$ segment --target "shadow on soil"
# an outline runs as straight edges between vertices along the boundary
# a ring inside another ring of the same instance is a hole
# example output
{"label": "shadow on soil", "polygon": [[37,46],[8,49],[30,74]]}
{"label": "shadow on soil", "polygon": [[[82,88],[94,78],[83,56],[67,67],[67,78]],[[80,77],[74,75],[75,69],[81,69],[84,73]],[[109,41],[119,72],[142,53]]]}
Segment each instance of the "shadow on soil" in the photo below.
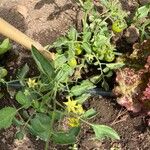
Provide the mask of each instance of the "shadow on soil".
{"label": "shadow on soil", "polygon": [[14,9],[7,9],[2,7],[1,9],[0,7],[0,17],[2,18],[15,27],[21,31],[24,32],[26,31],[27,27],[25,23],[24,18],[21,16],[23,15],[21,15]]}
{"label": "shadow on soil", "polygon": [[40,1],[36,4],[34,8],[36,9],[40,9],[46,4],[50,4],[54,5],[54,9],[55,11],[48,16],[47,20],[52,20],[56,18],[56,19],[60,17],[59,16],[61,15],[61,13],[65,12],[65,11],[73,8],[74,7],[72,3],[69,3],[62,6],[60,6],[54,1],[56,0],[50,0],[52,1],[48,0],[42,0]]}
{"label": "shadow on soil", "polygon": [[[76,25],[77,28],[78,16],[80,11],[79,7],[75,7],[75,1],[73,0],[69,1],[71,2],[69,3],[68,4],[66,0],[66,4],[62,5],[64,6],[59,6],[55,0],[50,0],[52,1],[48,0],[42,0],[38,2],[37,2],[34,8],[35,9],[40,9],[46,4],[50,4],[54,5],[54,9],[55,11],[50,14],[49,15],[47,18],[47,20],[51,20],[58,19],[62,13],[66,13],[64,14],[66,15],[72,20],[74,25]],[[68,13],[67,14],[67,10],[73,10],[77,13],[76,14],[75,18],[71,17],[73,16]]]}

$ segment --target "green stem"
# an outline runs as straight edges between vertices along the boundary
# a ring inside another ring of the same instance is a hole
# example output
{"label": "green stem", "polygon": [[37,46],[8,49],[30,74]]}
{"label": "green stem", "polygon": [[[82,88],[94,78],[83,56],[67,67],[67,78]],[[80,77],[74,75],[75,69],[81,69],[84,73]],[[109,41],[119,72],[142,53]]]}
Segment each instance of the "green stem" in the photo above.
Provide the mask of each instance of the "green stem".
{"label": "green stem", "polygon": [[103,77],[103,73],[101,63],[95,54],[94,52],[93,54],[97,61],[99,65],[102,77]]}
{"label": "green stem", "polygon": [[81,118],[80,119],[81,121],[89,125],[90,126],[92,126],[92,124],[88,122]]}
{"label": "green stem", "polygon": [[28,127],[28,122],[33,118],[31,117],[35,114],[32,114],[25,123],[23,127],[22,128],[23,131],[26,127],[27,125]]}
{"label": "green stem", "polygon": [[86,31],[87,26],[86,28],[87,21],[87,16],[89,12],[90,11],[86,11],[83,19],[83,33],[86,32]]}
{"label": "green stem", "polygon": [[83,7],[84,5],[82,1],[83,0],[79,0],[81,6]]}
{"label": "green stem", "polygon": [[54,89],[53,102],[53,111],[52,118],[50,126],[50,129],[48,134],[48,138],[45,145],[45,150],[48,150],[49,144],[49,140],[52,134],[54,121],[55,120],[55,116],[56,104],[56,98],[57,90]]}

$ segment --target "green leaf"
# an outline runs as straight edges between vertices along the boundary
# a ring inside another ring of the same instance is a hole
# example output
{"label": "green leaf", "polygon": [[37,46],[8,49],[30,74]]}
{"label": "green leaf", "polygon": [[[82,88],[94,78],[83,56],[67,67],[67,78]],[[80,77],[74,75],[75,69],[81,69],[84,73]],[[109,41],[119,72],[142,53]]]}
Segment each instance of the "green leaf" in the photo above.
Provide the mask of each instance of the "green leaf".
{"label": "green leaf", "polygon": [[118,69],[124,66],[125,64],[123,62],[120,62],[116,63],[110,63],[106,64],[107,67],[113,70],[114,69]]}
{"label": "green leaf", "polygon": [[109,90],[109,86],[107,82],[104,80],[103,81],[101,85],[107,92]]}
{"label": "green leaf", "polygon": [[11,49],[11,44],[9,43],[9,39],[5,39],[0,45],[0,55],[4,54],[5,53],[9,50]]}
{"label": "green leaf", "polygon": [[0,79],[5,77],[6,75],[7,77],[8,72],[5,68],[1,67],[0,68]]}
{"label": "green leaf", "polygon": [[113,73],[112,71],[109,71],[105,76],[109,78],[110,77],[114,74]]}
{"label": "green leaf", "polygon": [[86,80],[82,81],[82,83],[80,85],[76,85],[71,88],[71,94],[74,96],[78,96],[86,92],[91,89],[95,88],[95,85],[91,82],[89,80]]}
{"label": "green leaf", "polygon": [[60,70],[58,72],[55,78],[56,81],[61,82],[63,83],[67,81],[69,77],[73,74],[74,70],[69,66],[70,65],[64,64]]}
{"label": "green leaf", "polygon": [[44,74],[45,74],[50,78],[52,78],[54,74],[54,69],[51,62],[47,59],[33,46],[32,47],[32,51],[31,49],[32,55],[40,71]]}
{"label": "green leaf", "polygon": [[76,46],[75,48],[75,44],[74,41],[70,41],[68,44],[68,51],[66,51],[66,52],[68,56],[68,59],[70,57],[74,57],[75,53],[75,51],[74,53]]}
{"label": "green leaf", "polygon": [[23,69],[22,67],[20,71],[19,71],[17,76],[19,76],[17,78],[21,80],[24,79],[29,71],[29,67],[26,63],[23,67]]}
{"label": "green leaf", "polygon": [[92,83],[96,84],[101,81],[102,77],[102,75],[98,75],[94,76],[89,79]]}
{"label": "green leaf", "polygon": [[24,136],[24,131],[18,131],[15,136],[17,140],[18,139],[19,140],[23,140]]}
{"label": "green leaf", "polygon": [[77,36],[78,36],[77,30],[73,27],[72,26],[68,33],[68,35],[67,35],[69,39],[74,41],[77,40]]}
{"label": "green leaf", "polygon": [[85,102],[91,95],[92,94],[86,94],[88,93],[84,94],[83,94],[75,99],[79,105],[80,104],[81,104]]}
{"label": "green leaf", "polygon": [[105,125],[92,125],[93,131],[94,129],[96,139],[100,139],[101,140],[105,138],[111,138],[113,140],[120,140],[120,138],[117,132],[113,129],[112,128]]}
{"label": "green leaf", "polygon": [[49,112],[50,117],[52,117],[53,114],[55,116],[53,116],[55,120],[56,121],[57,121],[61,119],[64,115],[64,112],[62,111],[55,110],[54,112],[50,111]]}
{"label": "green leaf", "polygon": [[31,118],[29,129],[31,132],[33,134],[41,138],[42,140],[47,141],[49,136],[50,128],[51,121],[51,117],[47,115],[42,113],[38,113],[32,120]]}
{"label": "green leaf", "polygon": [[80,129],[78,126],[77,128],[73,128],[71,129],[67,132],[57,132],[53,134],[52,139],[54,143],[59,144],[71,144],[75,143],[77,139],[76,138],[76,137],[78,134],[80,130]]}
{"label": "green leaf", "polygon": [[19,91],[16,95],[16,99],[18,103],[22,105],[23,107],[27,109],[27,108],[31,106],[31,102],[33,101],[29,98],[30,97],[26,95],[21,91]]}
{"label": "green leaf", "polygon": [[106,66],[103,70],[104,73],[107,73],[110,69],[107,67]]}
{"label": "green leaf", "polygon": [[17,112],[17,110],[15,108],[11,107],[6,107],[0,110],[0,129],[5,128],[7,128],[11,126],[12,122],[12,121],[14,118]]}
{"label": "green leaf", "polygon": [[148,4],[146,5],[141,7],[137,9],[137,11],[135,15],[137,18],[138,19],[142,18],[147,17],[149,12],[150,12],[150,4]]}
{"label": "green leaf", "polygon": [[13,119],[13,124],[18,127],[21,126],[25,125],[24,124],[24,121],[20,120],[19,120],[16,118]]}
{"label": "green leaf", "polygon": [[94,116],[95,114],[96,116],[96,111],[92,108],[88,110],[81,116],[84,118],[90,118]]}
{"label": "green leaf", "polygon": [[63,46],[61,45],[66,45],[68,43],[68,39],[65,37],[61,37],[59,38],[53,43],[52,47],[56,47],[57,48]]}
{"label": "green leaf", "polygon": [[91,53],[92,52],[90,44],[88,43],[83,42],[81,46],[87,53]]}
{"label": "green leaf", "polygon": [[83,42],[89,42],[91,38],[91,32],[85,32],[83,35]]}
{"label": "green leaf", "polygon": [[93,1],[91,0],[86,0],[84,3],[83,8],[88,11],[93,8],[94,4],[93,6]]}
{"label": "green leaf", "polygon": [[54,65],[56,69],[57,68],[62,67],[62,66],[67,60],[64,54],[60,55],[55,55],[56,57],[54,61]]}

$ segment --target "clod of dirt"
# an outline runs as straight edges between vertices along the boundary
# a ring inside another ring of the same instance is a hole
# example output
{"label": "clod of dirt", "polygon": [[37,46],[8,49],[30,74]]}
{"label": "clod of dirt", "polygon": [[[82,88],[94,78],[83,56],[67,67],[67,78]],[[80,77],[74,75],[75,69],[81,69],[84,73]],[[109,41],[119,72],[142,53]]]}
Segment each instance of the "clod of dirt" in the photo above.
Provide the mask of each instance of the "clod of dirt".
{"label": "clod of dirt", "polygon": [[101,142],[97,140],[88,139],[87,141],[87,139],[83,141],[82,145],[82,149],[89,150],[95,150],[98,149],[96,150],[100,149],[103,150],[102,142]]}
{"label": "clod of dirt", "polygon": [[138,0],[140,4],[141,5],[145,5],[149,3],[150,3],[150,0]]}
{"label": "clod of dirt", "polygon": [[28,11],[27,7],[26,7],[22,5],[17,5],[17,6],[16,10],[26,19],[27,18],[29,14],[28,15]]}
{"label": "clod of dirt", "polygon": [[23,150],[21,149],[26,150],[35,150],[31,141],[28,137],[24,137],[24,139],[22,140],[17,140],[17,138],[14,142],[15,148],[12,150]]}
{"label": "clod of dirt", "polygon": [[126,39],[127,42],[130,43],[135,43],[139,38],[139,30],[133,25],[131,25],[126,31],[124,35]]}

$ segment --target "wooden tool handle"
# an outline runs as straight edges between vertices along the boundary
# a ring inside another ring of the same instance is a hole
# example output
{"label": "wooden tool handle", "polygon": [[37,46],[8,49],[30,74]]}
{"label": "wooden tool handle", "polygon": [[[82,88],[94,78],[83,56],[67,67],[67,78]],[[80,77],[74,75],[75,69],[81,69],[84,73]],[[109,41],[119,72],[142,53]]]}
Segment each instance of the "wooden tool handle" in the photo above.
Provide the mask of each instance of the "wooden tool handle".
{"label": "wooden tool handle", "polygon": [[44,49],[44,47],[39,43],[33,40],[23,33],[7,22],[1,18],[0,19],[0,34],[1,34],[22,45],[28,49],[31,50],[32,46],[32,45],[36,47],[46,58],[53,60],[54,58],[54,54]]}

